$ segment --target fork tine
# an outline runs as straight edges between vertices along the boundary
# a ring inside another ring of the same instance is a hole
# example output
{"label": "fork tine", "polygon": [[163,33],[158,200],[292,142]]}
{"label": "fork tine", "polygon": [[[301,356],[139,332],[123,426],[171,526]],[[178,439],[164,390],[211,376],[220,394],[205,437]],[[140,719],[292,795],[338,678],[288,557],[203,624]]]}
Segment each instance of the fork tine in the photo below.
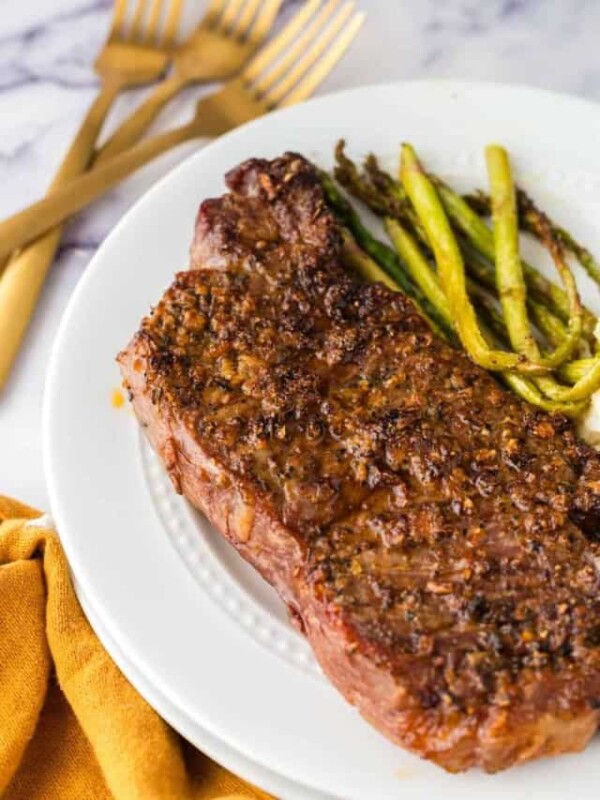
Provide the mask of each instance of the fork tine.
{"label": "fork tine", "polygon": [[151,6],[148,21],[144,31],[144,37],[146,41],[152,41],[155,37],[161,17],[163,0],[151,0]]}
{"label": "fork tine", "polygon": [[[264,40],[271,29],[279,12],[282,0],[266,0],[256,19],[255,23],[248,38],[256,47]],[[251,21],[250,14],[246,25],[246,20],[240,21],[240,34],[245,35],[248,33]]]}
{"label": "fork tine", "polygon": [[321,6],[322,0],[308,0],[281,32],[254,56],[242,72],[242,77],[248,81],[253,81],[273,62],[295,37],[305,24]]}
{"label": "fork tine", "polygon": [[206,24],[211,25],[215,23],[217,19],[221,14],[226,0],[210,0],[209,4],[202,19],[200,24]]}
{"label": "fork tine", "polygon": [[363,24],[365,19],[365,13],[358,13],[352,19],[333,45],[322,58],[289,94],[284,100],[278,103],[278,107],[286,107],[301,102],[311,95],[329,74],[351,45]]}
{"label": "fork tine", "polygon": [[161,48],[171,48],[174,44],[183,7],[183,0],[169,0],[169,7],[162,34],[158,43]]}
{"label": "fork tine", "polygon": [[217,28],[223,32],[233,32],[233,28],[235,20],[239,12],[244,0],[229,0],[226,6],[220,21],[217,23]]}
{"label": "fork tine", "polygon": [[[338,7],[341,0],[329,0],[325,7],[323,7],[301,34],[291,48],[287,49],[283,58],[278,61],[270,72],[258,81],[255,88],[262,94],[275,85],[295,62],[307,53],[307,48],[324,28],[326,23],[334,11]],[[351,9],[347,9],[349,14]],[[296,82],[295,79],[291,85]]]}
{"label": "fork tine", "polygon": [[[324,32],[322,26],[317,35],[313,37],[312,43],[297,62],[283,78],[280,82],[267,92],[264,98],[267,103],[278,103],[291,90],[326,51],[345,25],[352,13],[354,5],[352,1],[345,3],[340,12]],[[261,91],[259,82],[258,89]]]}
{"label": "fork tine", "polygon": [[146,0],[138,0],[135,10],[129,36],[133,40],[138,40],[140,37],[146,4]]}
{"label": "fork tine", "polygon": [[251,24],[253,19],[262,0],[248,0],[248,1],[236,25],[235,34],[242,36],[246,33]]}
{"label": "fork tine", "polygon": [[125,17],[125,13],[127,5],[127,0],[115,0],[112,21],[108,36],[109,41],[121,36],[123,30]]}

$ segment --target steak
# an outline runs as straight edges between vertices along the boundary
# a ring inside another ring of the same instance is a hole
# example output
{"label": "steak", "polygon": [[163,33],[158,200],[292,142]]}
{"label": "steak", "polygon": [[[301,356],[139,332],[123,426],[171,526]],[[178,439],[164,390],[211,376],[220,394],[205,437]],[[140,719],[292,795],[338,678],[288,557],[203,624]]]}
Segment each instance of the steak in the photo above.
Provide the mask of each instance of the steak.
{"label": "steak", "polygon": [[341,232],[324,199],[316,169],[299,155],[288,154],[272,161],[252,159],[227,174],[228,194],[202,203],[198,216],[189,272],[181,272],[118,359],[138,418],[164,463],[178,492],[182,492],[275,588],[310,641],[324,673],[369,722],[395,742],[453,772],[477,766],[491,772],[544,755],[581,750],[597,730],[600,720],[600,455],[577,438],[567,418],[545,414],[506,392],[492,376],[433,335],[408,299],[380,285],[359,283],[343,269]]}

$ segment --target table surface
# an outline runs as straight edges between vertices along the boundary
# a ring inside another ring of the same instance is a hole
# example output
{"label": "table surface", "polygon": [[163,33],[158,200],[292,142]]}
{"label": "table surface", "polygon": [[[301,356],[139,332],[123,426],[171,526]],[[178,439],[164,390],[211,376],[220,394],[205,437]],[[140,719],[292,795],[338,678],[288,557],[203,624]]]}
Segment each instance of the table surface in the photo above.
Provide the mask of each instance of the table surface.
{"label": "table surface", "polygon": [[[357,3],[368,12],[368,20],[354,48],[320,89],[320,94],[358,85],[389,80],[444,77],[512,82],[540,86],[600,99],[600,66],[597,58],[600,4],[591,0],[362,0]],[[0,216],[11,214],[43,193],[98,86],[89,63],[102,42],[110,16],[111,0],[2,0],[0,27]],[[80,216],[68,229],[57,260],[52,269],[16,368],[0,400],[0,490],[42,508],[48,505],[42,462],[41,417],[45,371],[56,330],[72,291],[97,247],[122,215],[150,185],[203,142],[183,146],[150,165]],[[159,130],[186,118],[200,89],[194,89],[173,103],[160,119]],[[120,99],[107,125],[108,130],[134,106],[140,95],[132,93]],[[200,17],[204,2],[187,0],[184,30]],[[282,16],[289,15],[300,0],[287,0]]]}

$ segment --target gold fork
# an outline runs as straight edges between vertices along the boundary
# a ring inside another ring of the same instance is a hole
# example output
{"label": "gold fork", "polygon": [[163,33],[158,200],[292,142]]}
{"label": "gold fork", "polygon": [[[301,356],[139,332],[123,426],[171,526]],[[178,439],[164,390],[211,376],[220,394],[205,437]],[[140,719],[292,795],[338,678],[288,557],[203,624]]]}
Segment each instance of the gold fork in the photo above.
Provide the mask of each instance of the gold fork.
{"label": "gold fork", "polygon": [[[110,29],[106,41],[93,65],[101,81],[101,89],[91,106],[50,187],[50,194],[85,170],[93,155],[96,142],[105,119],[116,97],[123,89],[148,83],[160,77],[167,68],[184,0],[138,0],[130,20],[127,13],[130,0],[116,0]],[[62,230],[57,228],[14,257],[0,277],[0,388],[4,384],[29,322],[46,275],[60,241]],[[3,252],[2,261],[13,252],[13,248]]]}
{"label": "gold fork", "polygon": [[202,136],[216,136],[274,109],[286,107],[306,99],[328,75],[354,40],[364,20],[364,13],[353,13],[354,1],[347,2],[332,19],[332,12],[339,4],[339,0],[331,0],[323,6],[322,0],[309,0],[312,22],[301,32],[307,20],[306,6],[297,14],[277,37],[256,54],[239,76],[229,81],[220,91],[199,101],[193,120],[179,128],[146,140],[89,173],[73,180],[64,187],[0,224],[0,257],[66,219],[100,196],[124,178],[155,157],[181,143]]}
{"label": "gold fork", "polygon": [[138,141],[164,106],[185,87],[195,83],[223,80],[236,74],[263,42],[273,26],[281,5],[282,0],[211,0],[202,20],[186,41],[175,48],[173,52],[171,74],[157,86],[150,96],[118,129],[99,150],[94,164],[98,164],[129,148]]}

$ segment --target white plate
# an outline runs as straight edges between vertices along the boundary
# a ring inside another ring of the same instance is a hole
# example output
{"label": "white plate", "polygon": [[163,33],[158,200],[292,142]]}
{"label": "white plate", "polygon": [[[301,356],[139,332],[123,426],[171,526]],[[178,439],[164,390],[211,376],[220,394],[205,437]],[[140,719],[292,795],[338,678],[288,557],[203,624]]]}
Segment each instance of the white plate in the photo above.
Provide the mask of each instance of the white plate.
{"label": "white plate", "polygon": [[[595,797],[600,779],[600,745],[597,739],[584,754],[540,762],[491,777],[476,772],[453,777],[391,745],[359,717],[321,675],[304,640],[290,627],[275,595],[180,497],[176,497],[128,411],[111,407],[111,394],[120,381],[114,358],[179,269],[184,268],[199,200],[223,193],[222,174],[244,158],[257,155],[271,157],[293,148],[328,167],[336,139],[344,134],[354,155],[372,150],[394,162],[401,139],[414,142],[429,164],[463,186],[485,185],[482,146],[500,140],[513,154],[521,178],[542,204],[600,252],[600,109],[588,102],[545,92],[484,84],[424,82],[366,88],[323,98],[250,124],[202,150],[157,185],[121,222],[96,255],[70,304],[57,339],[48,376],[44,425],[46,467],[52,506],[74,574],[101,636],[128,676],[168,720],[194,742],[219,756],[213,742],[222,743],[221,758],[263,785],[298,800],[311,791],[347,800],[387,800],[397,795],[409,800],[443,796],[448,800],[545,797],[562,800],[567,792],[580,800]],[[593,286],[582,281],[591,302]]]}

